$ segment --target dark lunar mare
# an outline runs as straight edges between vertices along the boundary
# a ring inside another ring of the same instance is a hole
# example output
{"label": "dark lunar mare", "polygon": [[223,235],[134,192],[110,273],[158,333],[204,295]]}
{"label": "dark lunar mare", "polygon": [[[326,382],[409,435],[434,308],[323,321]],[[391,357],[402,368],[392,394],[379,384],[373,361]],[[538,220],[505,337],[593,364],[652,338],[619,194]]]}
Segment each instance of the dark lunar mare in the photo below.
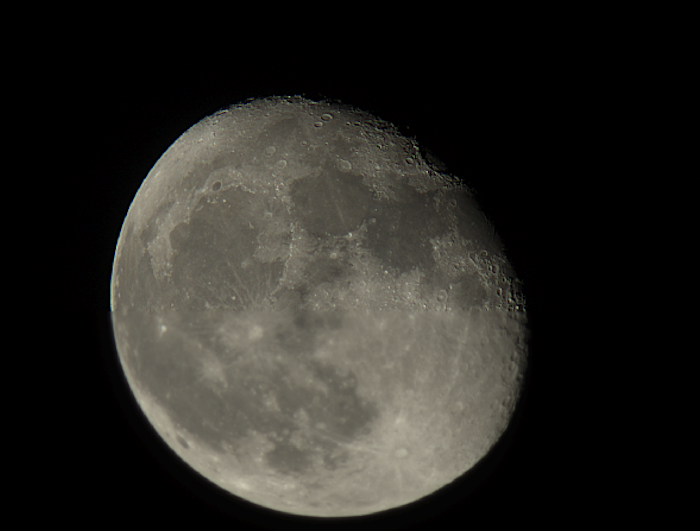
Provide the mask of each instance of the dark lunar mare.
{"label": "dark lunar mare", "polygon": [[[188,464],[229,492],[280,510],[331,516],[361,514],[393,507],[427,495],[469,469],[485,453],[507,423],[510,405],[517,397],[518,373],[526,352],[511,337],[523,332],[513,312],[522,311],[522,301],[498,238],[472,197],[425,152],[422,159],[415,144],[364,112],[289,97],[255,102],[206,118],[182,136],[154,166],[132,204],[120,236],[112,278],[112,305],[115,334],[121,361],[139,403],[159,433]],[[407,450],[406,459],[396,460],[396,450]]]}
{"label": "dark lunar mare", "polygon": [[[211,337],[221,314],[217,312],[171,312],[160,316],[146,312],[128,312],[114,316],[128,333],[127,341],[132,348],[126,350],[126,365],[138,383],[168,414],[175,425],[199,443],[217,452],[232,452],[235,456],[253,433],[264,436],[273,446],[265,455],[267,466],[281,474],[309,475],[319,466],[332,470],[343,461],[342,445],[371,430],[371,422],[378,418],[380,408],[361,399],[357,393],[357,376],[351,371],[340,371],[331,364],[321,362],[311,357],[319,330],[340,328],[342,316],[334,312],[299,311],[277,316],[269,332],[270,338],[252,352],[239,352],[232,360],[219,345],[212,344]],[[196,346],[208,342],[210,352],[219,358],[224,369],[225,382],[200,377],[201,349]],[[158,331],[164,316],[168,324],[166,334]],[[303,379],[296,376],[301,369],[308,378]],[[185,449],[190,445],[181,438],[177,438]],[[272,407],[269,402],[272,397],[276,406]]]}

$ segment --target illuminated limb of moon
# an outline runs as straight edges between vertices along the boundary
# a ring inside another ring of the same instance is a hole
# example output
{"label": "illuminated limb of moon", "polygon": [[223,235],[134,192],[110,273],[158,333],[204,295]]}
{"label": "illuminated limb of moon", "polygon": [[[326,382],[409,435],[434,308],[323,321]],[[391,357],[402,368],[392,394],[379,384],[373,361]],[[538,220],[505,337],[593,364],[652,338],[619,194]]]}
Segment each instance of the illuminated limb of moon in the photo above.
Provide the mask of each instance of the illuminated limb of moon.
{"label": "illuminated limb of moon", "polygon": [[170,147],[146,178],[128,212],[115,253],[111,298],[117,347],[129,384],[150,421],[179,456],[197,471],[237,496],[280,511],[323,516],[366,514],[405,504],[430,494],[466,472],[488,452],[507,425],[519,395],[527,359],[525,303],[519,283],[493,230],[466,189],[422,156],[415,141],[401,137],[392,126],[354,108],[296,98],[271,98],[229,108],[197,124]]}

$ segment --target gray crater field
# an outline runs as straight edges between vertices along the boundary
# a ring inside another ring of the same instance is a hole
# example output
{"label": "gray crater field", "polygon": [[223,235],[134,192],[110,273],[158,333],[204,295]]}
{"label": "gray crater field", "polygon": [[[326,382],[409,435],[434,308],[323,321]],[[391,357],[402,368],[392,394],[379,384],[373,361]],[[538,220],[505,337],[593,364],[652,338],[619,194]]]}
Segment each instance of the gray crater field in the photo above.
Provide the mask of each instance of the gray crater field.
{"label": "gray crater field", "polygon": [[420,500],[463,475],[487,454],[508,425],[521,392],[527,361],[527,320],[522,288],[492,227],[467,189],[436,162],[426,161],[415,141],[404,137],[390,124],[353,107],[292,96],[255,100],[220,111],[191,127],[166,151],[147,176],[128,210],[116,250],[112,275],[111,298],[115,338],[122,366],[138,403],[163,440],[195,471],[233,495],[276,511],[315,516],[348,516],[374,513]]}

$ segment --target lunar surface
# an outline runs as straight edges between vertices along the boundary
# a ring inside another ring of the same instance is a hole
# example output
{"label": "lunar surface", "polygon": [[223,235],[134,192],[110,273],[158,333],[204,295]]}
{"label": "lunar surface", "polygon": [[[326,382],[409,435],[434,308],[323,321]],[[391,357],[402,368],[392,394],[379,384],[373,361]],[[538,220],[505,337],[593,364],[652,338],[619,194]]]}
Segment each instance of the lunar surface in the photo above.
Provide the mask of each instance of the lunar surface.
{"label": "lunar surface", "polygon": [[117,245],[112,273],[111,300],[115,339],[125,376],[141,408],[158,433],[186,464],[231,494],[270,509],[301,515],[342,516],[370,514],[411,503],[433,493],[467,472],[488,453],[507,427],[520,394],[527,360],[527,323],[521,286],[490,223],[460,181],[423,157],[416,141],[401,136],[395,127],[360,110],[337,103],[309,101],[299,96],[248,101],[216,113],[188,129],[161,157],[145,179],[129,209]]}

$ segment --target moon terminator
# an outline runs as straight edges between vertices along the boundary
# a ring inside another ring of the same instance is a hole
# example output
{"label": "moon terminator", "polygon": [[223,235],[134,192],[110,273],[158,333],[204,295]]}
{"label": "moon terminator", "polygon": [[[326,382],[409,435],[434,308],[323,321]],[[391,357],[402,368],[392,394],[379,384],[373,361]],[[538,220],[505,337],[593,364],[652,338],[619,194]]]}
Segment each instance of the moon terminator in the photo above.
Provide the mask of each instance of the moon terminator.
{"label": "moon terminator", "polygon": [[477,206],[471,193],[436,163],[425,160],[415,141],[401,136],[393,126],[359,110],[340,104],[289,97],[256,100],[220,111],[190,128],[167,150],[145,179],[126,216],[115,254],[111,292],[115,336],[122,366],[137,401],[161,437],[190,467],[234,495],[277,511],[316,516],[347,516],[373,513],[417,501],[460,477],[485,456],[507,426],[520,393],[527,360],[527,322],[522,289],[492,226]]}

